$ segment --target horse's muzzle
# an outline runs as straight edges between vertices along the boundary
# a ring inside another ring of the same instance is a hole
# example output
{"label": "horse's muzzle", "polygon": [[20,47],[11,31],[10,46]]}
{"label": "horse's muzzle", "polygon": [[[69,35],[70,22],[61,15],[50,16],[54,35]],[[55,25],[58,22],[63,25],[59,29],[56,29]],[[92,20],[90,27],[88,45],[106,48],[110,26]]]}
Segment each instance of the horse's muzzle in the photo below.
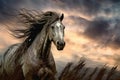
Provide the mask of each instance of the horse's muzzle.
{"label": "horse's muzzle", "polygon": [[63,50],[65,46],[65,42],[63,41],[57,41],[56,43],[58,51],[59,50]]}

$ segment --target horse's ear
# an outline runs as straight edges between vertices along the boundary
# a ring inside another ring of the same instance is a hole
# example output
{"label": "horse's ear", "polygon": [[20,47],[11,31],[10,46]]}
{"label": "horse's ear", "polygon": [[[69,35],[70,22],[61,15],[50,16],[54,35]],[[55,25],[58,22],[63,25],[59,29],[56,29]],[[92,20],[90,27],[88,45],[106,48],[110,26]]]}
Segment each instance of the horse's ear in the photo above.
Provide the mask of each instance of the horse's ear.
{"label": "horse's ear", "polygon": [[60,17],[60,21],[62,21],[64,17],[64,16],[63,12],[62,15]]}

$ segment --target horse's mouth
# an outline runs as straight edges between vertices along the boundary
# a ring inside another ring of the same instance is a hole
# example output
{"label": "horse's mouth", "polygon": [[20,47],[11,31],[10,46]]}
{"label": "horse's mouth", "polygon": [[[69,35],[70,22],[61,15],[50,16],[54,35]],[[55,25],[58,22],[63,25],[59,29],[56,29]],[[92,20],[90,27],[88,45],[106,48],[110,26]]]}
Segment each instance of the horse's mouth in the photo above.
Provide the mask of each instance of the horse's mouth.
{"label": "horse's mouth", "polygon": [[64,46],[57,46],[57,50],[63,50],[64,48]]}

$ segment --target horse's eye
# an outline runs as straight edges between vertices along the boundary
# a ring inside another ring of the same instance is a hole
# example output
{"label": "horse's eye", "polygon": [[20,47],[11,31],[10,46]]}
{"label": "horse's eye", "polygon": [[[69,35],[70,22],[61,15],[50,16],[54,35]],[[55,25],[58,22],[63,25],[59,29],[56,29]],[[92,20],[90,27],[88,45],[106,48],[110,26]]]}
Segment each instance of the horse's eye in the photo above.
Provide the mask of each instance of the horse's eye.
{"label": "horse's eye", "polygon": [[54,26],[50,27],[53,29],[54,29]]}

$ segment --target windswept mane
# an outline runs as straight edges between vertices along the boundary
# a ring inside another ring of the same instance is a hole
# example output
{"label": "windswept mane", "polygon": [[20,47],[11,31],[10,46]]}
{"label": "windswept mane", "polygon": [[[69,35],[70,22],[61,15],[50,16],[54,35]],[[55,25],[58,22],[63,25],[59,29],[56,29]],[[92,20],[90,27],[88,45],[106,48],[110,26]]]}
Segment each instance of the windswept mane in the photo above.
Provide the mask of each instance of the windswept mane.
{"label": "windswept mane", "polygon": [[38,34],[40,31],[41,33],[41,31],[44,26],[48,26],[52,23],[58,19],[59,19],[59,15],[55,12],[50,11],[44,12],[40,11],[42,12],[40,12],[33,10],[21,9],[19,12],[19,13],[18,17],[21,23],[25,24],[24,29],[18,29],[13,31],[14,34],[13,35],[17,38],[24,38],[28,37],[26,38],[31,37],[34,35]]}
{"label": "windswept mane", "polygon": [[59,15],[55,12],[49,11],[45,12],[41,12],[33,10],[32,10],[23,9],[19,11],[19,15],[18,19],[19,18],[21,23],[25,24],[25,28],[23,29],[12,30],[13,36],[15,36],[17,38],[24,38],[25,41],[21,44],[21,45],[16,51],[17,54],[21,53],[23,54],[32,43],[36,37],[38,33],[40,33],[43,28],[44,27],[46,26],[47,27],[58,19],[59,19]]}

